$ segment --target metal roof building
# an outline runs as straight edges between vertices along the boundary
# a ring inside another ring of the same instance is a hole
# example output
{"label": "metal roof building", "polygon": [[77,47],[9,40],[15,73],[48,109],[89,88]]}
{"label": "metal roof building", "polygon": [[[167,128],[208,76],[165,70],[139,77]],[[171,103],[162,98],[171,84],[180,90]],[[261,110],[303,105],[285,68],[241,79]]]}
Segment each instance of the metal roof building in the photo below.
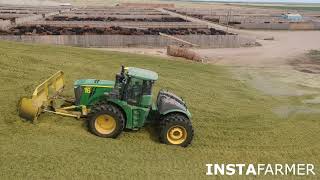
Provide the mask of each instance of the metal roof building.
{"label": "metal roof building", "polygon": [[301,21],[303,19],[302,15],[298,14],[293,14],[290,13],[282,15],[282,17],[290,21]]}

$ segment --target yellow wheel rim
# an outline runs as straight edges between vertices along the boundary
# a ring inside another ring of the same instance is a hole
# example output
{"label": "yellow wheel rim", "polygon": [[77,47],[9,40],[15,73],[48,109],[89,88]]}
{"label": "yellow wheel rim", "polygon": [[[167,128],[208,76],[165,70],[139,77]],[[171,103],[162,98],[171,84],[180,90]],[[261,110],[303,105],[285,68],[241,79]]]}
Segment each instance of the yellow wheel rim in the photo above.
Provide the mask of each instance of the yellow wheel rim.
{"label": "yellow wheel rim", "polygon": [[97,117],[95,123],[95,127],[98,132],[102,134],[109,134],[113,132],[115,130],[116,126],[116,122],[114,118],[112,116],[108,115],[104,114],[106,115],[101,115]]}
{"label": "yellow wheel rim", "polygon": [[167,133],[167,138],[170,143],[173,144],[177,145],[178,144],[182,144],[187,138],[187,132],[185,128],[181,126],[174,126],[170,128]]}

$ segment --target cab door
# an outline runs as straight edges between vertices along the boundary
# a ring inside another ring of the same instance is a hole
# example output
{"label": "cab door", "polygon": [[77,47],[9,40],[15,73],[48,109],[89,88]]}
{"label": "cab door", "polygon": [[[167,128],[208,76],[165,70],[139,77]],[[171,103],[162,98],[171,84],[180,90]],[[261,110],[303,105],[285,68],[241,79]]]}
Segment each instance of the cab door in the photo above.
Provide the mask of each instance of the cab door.
{"label": "cab door", "polygon": [[[134,128],[139,128],[143,126],[146,119],[148,115],[150,108],[141,104],[147,90],[145,87],[146,87],[146,81],[141,79],[134,78],[130,78],[127,85],[126,89],[125,98],[127,102],[127,104],[131,106],[132,112],[132,124]],[[149,92],[147,92],[147,93],[151,93]]]}

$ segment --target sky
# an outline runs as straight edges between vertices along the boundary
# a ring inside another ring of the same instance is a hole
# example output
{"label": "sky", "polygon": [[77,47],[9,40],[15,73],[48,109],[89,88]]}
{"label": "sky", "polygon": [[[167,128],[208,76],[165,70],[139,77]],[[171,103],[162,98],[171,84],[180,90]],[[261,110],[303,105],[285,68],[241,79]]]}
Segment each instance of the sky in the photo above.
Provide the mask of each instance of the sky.
{"label": "sky", "polygon": [[[265,3],[270,2],[274,2],[291,3],[289,2],[294,3],[320,3],[320,0],[198,0],[200,1],[219,1],[234,2],[234,1],[239,2],[267,2]],[[196,1],[197,1],[197,0],[193,0]]]}

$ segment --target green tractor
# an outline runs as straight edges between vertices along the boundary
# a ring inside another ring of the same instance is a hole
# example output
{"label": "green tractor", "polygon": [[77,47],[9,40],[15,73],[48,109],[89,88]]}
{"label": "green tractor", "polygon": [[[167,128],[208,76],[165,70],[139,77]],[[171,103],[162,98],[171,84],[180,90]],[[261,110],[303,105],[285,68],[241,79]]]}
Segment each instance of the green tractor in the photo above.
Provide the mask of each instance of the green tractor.
{"label": "green tractor", "polygon": [[74,84],[75,97],[71,99],[62,96],[61,94],[64,88],[64,75],[62,71],[58,72],[45,81],[36,88],[31,98],[23,98],[20,100],[19,115],[34,122],[38,119],[39,115],[44,112],[79,118],[86,117],[88,124],[88,129],[94,134],[100,137],[109,138],[115,138],[121,134],[124,129],[137,130],[147,124],[155,124],[159,132],[159,136],[162,143],[185,147],[189,145],[193,138],[193,130],[191,122],[191,114],[188,109],[185,102],[181,98],[170,92],[162,90],[159,92],[155,103],[153,103],[152,90],[154,83],[158,78],[158,74],[148,70],[132,67],[124,68],[122,65],[121,72],[116,75],[115,81],[89,79],[77,80]]}

